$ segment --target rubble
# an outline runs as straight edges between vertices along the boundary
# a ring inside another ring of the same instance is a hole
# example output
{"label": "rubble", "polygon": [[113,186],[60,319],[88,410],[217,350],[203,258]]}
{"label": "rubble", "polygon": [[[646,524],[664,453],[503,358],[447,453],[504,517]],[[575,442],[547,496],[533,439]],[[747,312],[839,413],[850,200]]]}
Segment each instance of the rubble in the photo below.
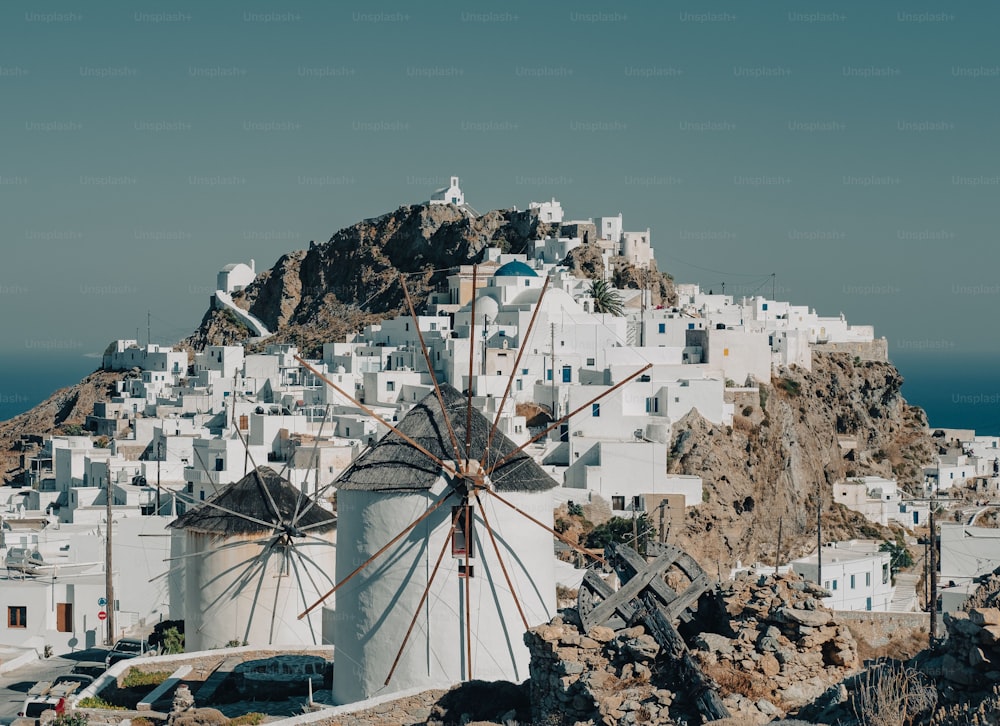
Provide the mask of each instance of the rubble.
{"label": "rubble", "polygon": [[[717,686],[734,723],[767,723],[819,698],[861,667],[852,633],[819,600],[828,593],[791,573],[777,577],[747,573],[704,594],[690,623],[680,627],[692,655],[711,685]],[[557,714],[564,723],[591,722],[595,724],[669,724],[701,721],[694,701],[699,697],[689,678],[678,678],[678,664],[643,625],[613,629],[599,625],[584,633],[577,610],[567,609],[547,624],[531,629],[524,638],[531,652],[532,718],[541,723]]]}

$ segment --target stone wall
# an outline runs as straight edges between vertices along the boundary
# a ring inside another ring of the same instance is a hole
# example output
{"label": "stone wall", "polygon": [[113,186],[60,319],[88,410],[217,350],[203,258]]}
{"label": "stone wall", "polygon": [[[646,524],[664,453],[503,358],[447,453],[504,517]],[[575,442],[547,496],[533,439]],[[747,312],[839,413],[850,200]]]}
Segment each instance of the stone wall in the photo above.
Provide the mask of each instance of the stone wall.
{"label": "stone wall", "polygon": [[889,644],[892,640],[922,633],[926,635],[929,631],[930,613],[910,613],[851,611],[835,611],[837,620],[847,625],[857,640],[862,640],[872,647],[878,648]]}
{"label": "stone wall", "polygon": [[811,348],[814,353],[846,353],[863,361],[889,362],[888,347],[886,338],[879,338],[869,342],[851,342],[816,344],[812,344]]}

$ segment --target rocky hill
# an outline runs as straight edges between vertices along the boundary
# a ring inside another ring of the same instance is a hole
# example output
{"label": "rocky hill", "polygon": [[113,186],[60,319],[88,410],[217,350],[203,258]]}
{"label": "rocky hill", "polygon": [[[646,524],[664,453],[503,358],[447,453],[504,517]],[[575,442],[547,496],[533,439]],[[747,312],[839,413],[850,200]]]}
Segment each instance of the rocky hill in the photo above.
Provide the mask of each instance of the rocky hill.
{"label": "rocky hill", "polygon": [[733,428],[713,426],[694,411],[675,425],[668,466],[672,472],[702,476],[705,487],[705,503],[691,511],[683,531],[670,534],[708,569],[717,568],[723,572],[737,560],[774,562],[779,519],[783,529],[783,562],[814,548],[817,494],[822,498],[824,541],[861,536],[890,536],[854,513],[832,502],[832,483],[849,476],[877,475],[896,478],[901,486],[913,488],[922,483],[921,466],[930,462],[937,451],[928,431],[923,410],[907,404],[900,393],[903,378],[892,364],[860,361],[843,353],[814,353],[811,373],[799,369],[786,370],[761,389],[757,402],[737,404]]}
{"label": "rocky hill", "polygon": [[114,392],[114,384],[129,374],[96,371],[74,385],[57,390],[44,401],[28,411],[0,423],[0,478],[5,485],[19,480],[22,474],[21,457],[23,453],[39,443],[44,436],[80,433],[87,415],[92,413],[94,402],[109,401]]}
{"label": "rocky hill", "polygon": [[[431,292],[447,289],[447,277],[452,267],[481,261],[484,248],[494,245],[509,253],[532,253],[534,241],[558,230],[540,221],[533,211],[495,210],[478,217],[451,205],[412,205],[347,227],[334,234],[328,242],[283,255],[271,269],[261,273],[245,291],[234,295],[234,302],[256,316],[276,335],[267,341],[296,343],[305,353],[317,353],[323,341],[338,340],[372,322],[405,312],[405,301],[398,275],[407,274],[407,283],[418,310]],[[245,339],[248,331],[229,314],[219,311],[209,311],[196,332],[184,342],[195,351],[207,344],[227,344]],[[622,258],[616,258],[616,283],[635,288],[647,283],[654,291],[654,305],[673,297],[672,278],[654,271],[642,275]],[[580,277],[598,278],[604,268],[597,247],[589,244],[579,247],[569,266]],[[578,265],[575,259],[589,256],[597,255],[597,264]]]}

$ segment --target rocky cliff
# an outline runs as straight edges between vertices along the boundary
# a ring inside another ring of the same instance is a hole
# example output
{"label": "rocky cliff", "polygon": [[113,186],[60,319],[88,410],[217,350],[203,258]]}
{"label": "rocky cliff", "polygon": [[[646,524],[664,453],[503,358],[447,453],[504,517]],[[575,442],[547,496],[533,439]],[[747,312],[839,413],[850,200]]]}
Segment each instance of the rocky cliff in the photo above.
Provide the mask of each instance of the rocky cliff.
{"label": "rocky cliff", "polygon": [[57,390],[44,401],[28,411],[0,423],[0,479],[5,484],[17,482],[23,473],[21,458],[24,453],[34,450],[44,437],[56,434],[69,434],[80,433],[88,415],[92,413],[94,403],[110,400],[114,392],[114,384],[129,374],[96,371],[74,385]]}
{"label": "rocky cliff", "polygon": [[705,487],[705,503],[691,510],[684,529],[670,534],[708,569],[723,572],[737,560],[774,562],[779,521],[783,531],[783,562],[808,550],[815,543],[817,495],[821,497],[825,540],[886,534],[842,506],[831,504],[832,484],[841,478],[871,474],[896,478],[902,486],[913,488],[922,482],[921,466],[930,462],[937,450],[927,429],[923,410],[908,405],[899,393],[903,379],[892,364],[860,361],[843,353],[814,354],[811,372],[795,369],[784,371],[761,388],[757,400],[737,403],[733,427],[713,426],[694,411],[675,425],[668,466],[672,472],[702,476]]}
{"label": "rocky cliff", "polygon": [[[292,342],[309,354],[317,352],[324,341],[337,340],[369,323],[404,312],[406,303],[399,281],[400,272],[407,275],[407,284],[418,308],[432,291],[445,289],[449,268],[479,261],[486,246],[497,246],[509,253],[533,252],[533,241],[552,231],[538,220],[536,212],[497,209],[477,218],[452,205],[410,205],[340,230],[325,243],[283,255],[271,269],[261,273],[245,291],[234,295],[234,303],[248,310],[277,334],[267,342]],[[198,330],[186,342],[194,350],[206,344],[219,344],[247,338],[247,331],[219,311],[209,311]]]}

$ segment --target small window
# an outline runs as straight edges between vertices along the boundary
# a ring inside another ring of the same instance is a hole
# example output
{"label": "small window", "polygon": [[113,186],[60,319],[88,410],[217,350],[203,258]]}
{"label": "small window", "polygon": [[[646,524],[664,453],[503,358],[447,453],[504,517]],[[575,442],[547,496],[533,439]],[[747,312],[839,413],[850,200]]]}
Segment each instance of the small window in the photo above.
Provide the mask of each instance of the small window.
{"label": "small window", "polygon": [[522,368],[521,372],[523,376],[524,375],[528,375],[529,373],[529,369],[527,368]]}
{"label": "small window", "polygon": [[585,363],[589,366],[591,366],[595,365],[595,358],[588,358],[586,359],[587,363]]}
{"label": "small window", "polygon": [[27,627],[27,606],[8,606],[8,628],[22,629]]}
{"label": "small window", "polygon": [[625,496],[612,496],[612,509],[615,510],[621,511],[625,509]]}
{"label": "small window", "polygon": [[887,584],[889,581],[889,564],[883,564],[882,569],[882,584]]}
{"label": "small window", "polygon": [[452,521],[454,525],[454,530],[452,538],[452,555],[458,557],[470,557],[474,556],[473,548],[472,533],[470,525],[466,518],[466,513],[472,510],[464,506],[452,506]]}
{"label": "small window", "polygon": [[855,575],[853,574],[851,575],[850,576],[850,589],[855,589],[856,585],[855,579]]}
{"label": "small window", "polygon": [[835,592],[838,588],[838,581],[835,579],[832,584],[833,584],[833,588],[832,588]]}
{"label": "small window", "polygon": [[387,381],[386,386],[387,393],[388,392],[394,392],[395,388],[395,384],[394,381]]}
{"label": "small window", "polygon": [[638,511],[642,509],[642,502],[641,497],[637,495],[632,497],[632,508],[634,511]]}
{"label": "small window", "polygon": [[762,305],[762,309],[763,311],[767,311],[768,309],[768,303],[763,303]]}
{"label": "small window", "polygon": [[658,332],[662,334],[666,332],[666,327],[665,323],[659,323],[658,326]]}
{"label": "small window", "polygon": [[695,329],[695,323],[688,323],[688,329],[691,330]]}
{"label": "small window", "polygon": [[546,369],[546,380],[551,381],[552,379],[552,370],[550,369]]}
{"label": "small window", "polygon": [[593,403],[592,406],[592,417],[600,417],[600,403]]}
{"label": "small window", "polygon": [[724,357],[728,357],[729,355],[729,350],[728,348],[724,348],[724,354],[723,352]]}
{"label": "small window", "polygon": [[[462,578],[466,577],[466,567],[464,562],[460,562],[458,568],[458,577]],[[474,577],[474,565],[470,564],[468,567],[468,577]]]}

